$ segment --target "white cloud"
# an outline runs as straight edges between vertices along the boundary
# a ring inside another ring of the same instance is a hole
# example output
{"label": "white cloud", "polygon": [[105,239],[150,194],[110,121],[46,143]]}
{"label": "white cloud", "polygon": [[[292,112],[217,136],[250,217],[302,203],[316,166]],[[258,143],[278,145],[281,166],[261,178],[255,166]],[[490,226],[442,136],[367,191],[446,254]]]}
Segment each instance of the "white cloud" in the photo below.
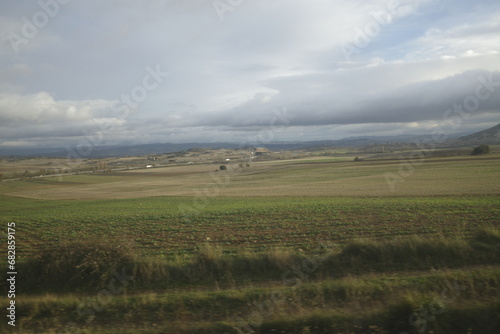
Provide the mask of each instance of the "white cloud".
{"label": "white cloud", "polygon": [[429,29],[425,34],[414,42],[414,50],[406,56],[410,59],[425,59],[442,57],[443,58],[450,58],[470,56],[489,55],[496,55],[499,60],[494,64],[497,68],[500,64],[500,28],[500,24],[496,18],[485,21],[478,22],[475,24],[466,24],[459,26],[452,27],[446,30],[435,28]]}
{"label": "white cloud", "polygon": [[[390,132],[391,125],[406,129],[419,129],[416,125],[435,122],[449,103],[462,99],[475,84],[478,74],[499,71],[500,38],[498,20],[500,6],[490,1],[403,0],[351,1],[262,0],[246,1],[226,14],[221,23],[211,1],[100,1],[71,1],[15,55],[5,35],[22,28],[22,16],[30,17],[40,8],[37,2],[14,5],[8,2],[0,3],[0,55],[4,56],[0,61],[0,117],[2,138],[8,136],[10,142],[26,142],[26,138],[50,138],[54,142],[70,141],[108,121],[114,124],[105,137],[111,142],[130,141],[189,141],[196,136],[206,141],[239,138],[268,126],[273,109],[286,106],[294,117],[293,126],[281,135],[293,138],[293,131],[304,133],[304,139],[325,136],[348,135],[358,129],[354,124],[363,124],[363,131]],[[128,94],[142,82],[147,65],[154,68],[157,64],[170,75],[142,101],[134,112],[118,116],[109,110],[120,103],[122,94]],[[390,16],[348,62],[340,50],[343,43],[352,43],[359,31],[364,31],[393,9]],[[479,119],[500,109],[496,95],[474,116]]]}
{"label": "white cloud", "polygon": [[24,126],[30,123],[35,123],[39,124],[46,123],[58,123],[87,121],[97,116],[99,112],[102,112],[104,108],[109,108],[117,103],[113,101],[96,100],[92,101],[56,101],[53,96],[46,92],[39,92],[34,94],[4,93],[0,94],[0,120],[3,125],[8,125],[14,127]]}

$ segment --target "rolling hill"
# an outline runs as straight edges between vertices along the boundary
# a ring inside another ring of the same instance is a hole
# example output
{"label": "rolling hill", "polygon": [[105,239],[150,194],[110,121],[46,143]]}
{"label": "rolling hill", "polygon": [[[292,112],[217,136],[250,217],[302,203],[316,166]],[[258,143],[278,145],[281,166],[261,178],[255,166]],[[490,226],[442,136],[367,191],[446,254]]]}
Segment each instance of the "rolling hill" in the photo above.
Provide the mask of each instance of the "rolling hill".
{"label": "rolling hill", "polygon": [[500,144],[500,124],[499,124],[491,128],[484,130],[465,136],[458,138],[457,142],[461,145],[465,145],[488,144]]}

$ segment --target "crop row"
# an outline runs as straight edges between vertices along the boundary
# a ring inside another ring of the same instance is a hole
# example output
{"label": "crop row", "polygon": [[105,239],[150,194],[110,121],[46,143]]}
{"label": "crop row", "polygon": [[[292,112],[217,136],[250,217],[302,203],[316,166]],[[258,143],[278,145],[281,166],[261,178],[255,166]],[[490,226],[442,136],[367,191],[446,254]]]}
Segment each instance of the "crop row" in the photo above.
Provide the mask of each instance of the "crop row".
{"label": "crop row", "polygon": [[468,235],[471,230],[486,226],[497,226],[500,215],[500,198],[493,196],[478,197],[382,198],[250,198],[238,199],[221,197],[215,199],[194,215],[187,217],[179,210],[179,206],[190,202],[191,198],[171,197],[125,200],[95,201],[61,201],[57,202],[16,199],[11,209],[4,207],[3,221],[17,221],[21,257],[28,256],[41,244],[69,239],[122,238],[133,241],[140,250],[149,255],[169,254],[173,252],[188,252],[207,242],[230,248],[251,248],[255,249],[275,247],[296,248],[307,248],[322,243],[342,243],[355,238],[368,238],[383,239],[413,234],[435,237],[445,235]]}

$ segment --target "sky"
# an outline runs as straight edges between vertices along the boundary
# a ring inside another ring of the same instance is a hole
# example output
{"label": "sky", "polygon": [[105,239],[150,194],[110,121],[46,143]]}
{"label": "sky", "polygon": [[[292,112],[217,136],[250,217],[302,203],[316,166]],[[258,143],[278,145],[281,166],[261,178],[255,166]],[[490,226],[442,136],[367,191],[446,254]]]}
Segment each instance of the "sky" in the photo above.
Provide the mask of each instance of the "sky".
{"label": "sky", "polygon": [[470,133],[500,124],[500,0],[375,0],[371,1],[303,0],[41,0],[37,1],[1,1],[0,6],[0,147],[60,147],[86,144],[99,145],[199,142],[254,142],[325,140],[370,135],[382,136],[404,134]]}

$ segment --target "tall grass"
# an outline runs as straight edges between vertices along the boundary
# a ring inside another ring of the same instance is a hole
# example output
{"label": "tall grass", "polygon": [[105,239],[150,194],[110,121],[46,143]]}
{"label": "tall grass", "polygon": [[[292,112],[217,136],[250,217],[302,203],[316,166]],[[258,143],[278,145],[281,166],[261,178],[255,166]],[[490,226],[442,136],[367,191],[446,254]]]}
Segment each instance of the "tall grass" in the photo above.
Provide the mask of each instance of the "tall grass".
{"label": "tall grass", "polygon": [[278,249],[266,252],[256,252],[244,251],[234,254],[223,254],[222,249],[210,244],[200,245],[195,256],[168,260],[162,259],[144,259],[134,252],[133,245],[119,241],[102,240],[94,241],[77,241],[45,246],[36,256],[21,264],[20,270],[23,274],[23,289],[32,292],[76,291],[102,287],[116,272],[125,268],[137,278],[134,283],[136,289],[161,288],[188,286],[194,284],[211,284],[234,285],[234,281],[241,282],[275,280],[281,280],[284,273],[294,268],[294,272],[303,271],[309,279],[335,277],[372,272],[450,268],[466,265],[500,263],[500,232],[493,229],[481,229],[471,239],[443,238],[432,240],[414,237],[384,241],[357,241],[349,243],[339,252],[328,254],[323,254],[320,261],[314,256],[300,252]]}
{"label": "tall grass", "polygon": [[[96,328],[105,327],[111,319],[139,319],[145,323],[167,323],[174,333],[225,333],[214,329],[223,328],[221,321],[226,321],[226,331],[233,334],[239,315],[244,320],[252,323],[256,333],[303,333],[308,331],[315,333],[397,333],[404,330],[410,333],[418,333],[417,329],[409,321],[411,315],[423,306],[430,304],[446,281],[463,288],[455,300],[448,300],[443,312],[433,315],[435,319],[429,323],[428,329],[445,328],[453,321],[453,316],[464,313],[463,306],[472,311],[463,322],[461,318],[459,324],[472,326],[477,330],[485,327],[485,323],[495,324],[491,317],[495,309],[494,299],[500,297],[500,270],[491,267],[453,270],[437,274],[430,272],[416,275],[399,273],[399,278],[390,280],[384,275],[373,275],[305,283],[297,287],[278,286],[256,287],[218,291],[198,290],[133,293],[129,295],[116,295],[97,312],[94,322]],[[24,318],[25,328],[48,327],[55,321],[59,322],[69,321],[80,303],[78,296],[66,294],[62,296],[53,295],[25,296],[18,301],[23,305],[19,315]],[[255,313],[257,309],[266,311],[259,326],[255,325]],[[461,331],[441,331],[434,333],[461,333]],[[150,331],[136,331],[142,333],[154,332],[150,326]],[[480,317],[476,309],[484,313]],[[90,333],[100,333],[96,330]]]}
{"label": "tall grass", "polygon": [[112,277],[114,273],[124,267],[134,268],[137,258],[132,244],[118,240],[110,240],[98,239],[93,241],[82,241],[76,240],[63,242],[42,247],[36,255],[23,265],[22,274],[27,280],[21,286],[30,291],[37,288],[43,291],[60,290],[79,288],[87,289],[94,287],[99,288],[104,286]]}

